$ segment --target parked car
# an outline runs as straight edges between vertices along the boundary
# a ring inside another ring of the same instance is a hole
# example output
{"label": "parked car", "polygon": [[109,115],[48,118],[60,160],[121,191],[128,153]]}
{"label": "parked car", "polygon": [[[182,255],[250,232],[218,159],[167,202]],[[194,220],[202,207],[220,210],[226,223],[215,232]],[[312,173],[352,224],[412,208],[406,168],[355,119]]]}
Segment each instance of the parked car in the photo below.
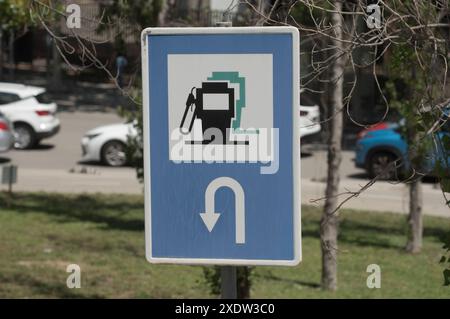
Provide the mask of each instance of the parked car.
{"label": "parked car", "polygon": [[[320,119],[320,113],[319,106],[313,103],[307,96],[301,95],[300,116],[300,131],[301,143],[303,144],[307,143],[313,139],[321,130]],[[304,137],[308,136],[308,138]]]}
{"label": "parked car", "polygon": [[1,112],[0,114],[0,152],[5,152],[12,148],[12,147],[14,143],[14,136],[11,123],[9,121]]}
{"label": "parked car", "polygon": [[392,126],[393,124],[394,126],[397,124],[393,123],[381,122],[362,130],[357,134],[357,138],[358,140],[362,138],[368,133],[372,131],[380,130],[382,129],[386,129]]}
{"label": "parked car", "polygon": [[25,149],[30,148],[36,145],[43,139],[56,135],[60,128],[60,121],[55,115],[57,109],[57,105],[49,100],[45,88],[12,83],[0,83],[0,111],[4,113],[9,119],[13,125],[15,136],[15,142],[14,146],[19,149]]}
{"label": "parked car", "polygon": [[303,138],[307,136],[311,136],[316,134],[320,132],[321,128],[320,121],[320,113],[318,105],[310,106],[304,106],[300,105],[300,137]]}
{"label": "parked car", "polygon": [[126,147],[128,136],[132,137],[138,135],[133,122],[129,122],[127,123],[115,124],[98,127],[87,132],[83,137],[81,141],[82,153],[83,154],[82,161],[93,161],[98,162],[100,161],[106,165],[113,166],[123,166],[127,163],[126,152]]}
{"label": "parked car", "polygon": [[[356,146],[355,166],[365,169],[371,178],[378,176],[382,179],[393,179],[401,175],[410,168],[410,164],[408,160],[408,145],[399,131],[404,124],[402,120],[400,123],[385,123],[376,127],[365,130],[360,134]],[[449,168],[450,163],[450,151],[444,152],[442,148],[443,143],[437,143],[437,145],[433,145],[433,149],[430,154],[426,154],[424,163],[420,170],[427,174],[432,174],[432,170],[435,165],[436,161],[439,161]],[[443,116],[442,123],[445,123],[435,135],[437,141],[442,141],[446,135],[450,138],[450,121],[447,114]],[[387,165],[399,159],[395,170],[389,170]]]}

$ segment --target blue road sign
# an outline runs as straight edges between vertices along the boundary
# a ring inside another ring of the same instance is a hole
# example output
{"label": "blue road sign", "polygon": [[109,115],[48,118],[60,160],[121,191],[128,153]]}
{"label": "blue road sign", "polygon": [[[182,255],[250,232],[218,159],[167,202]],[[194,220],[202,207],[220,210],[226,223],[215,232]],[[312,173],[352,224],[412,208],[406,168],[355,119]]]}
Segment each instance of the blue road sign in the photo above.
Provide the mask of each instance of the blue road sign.
{"label": "blue road sign", "polygon": [[164,263],[251,265],[296,265],[301,261],[300,194],[299,75],[299,37],[297,29],[289,27],[249,28],[148,28],[142,34],[145,196],[146,214],[146,255],[149,262]]}

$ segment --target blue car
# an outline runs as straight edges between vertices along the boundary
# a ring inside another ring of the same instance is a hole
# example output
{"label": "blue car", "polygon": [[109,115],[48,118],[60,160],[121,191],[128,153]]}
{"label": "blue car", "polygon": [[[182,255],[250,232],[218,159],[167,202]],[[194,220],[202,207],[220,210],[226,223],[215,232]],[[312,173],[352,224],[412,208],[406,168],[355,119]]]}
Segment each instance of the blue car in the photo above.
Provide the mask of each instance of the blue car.
{"label": "blue car", "polygon": [[[401,135],[400,131],[402,124],[384,124],[377,129],[372,129],[366,130],[361,133],[356,145],[356,152],[355,165],[366,170],[370,178],[377,176],[381,179],[394,179],[402,175],[410,169],[411,165],[408,160],[408,145]],[[443,167],[450,167],[450,150],[444,150],[443,146],[450,137],[450,120],[448,120],[448,116],[444,116],[441,121],[440,129],[435,133],[436,143],[433,143],[433,150],[425,156],[424,167],[420,167],[420,171],[427,174],[432,174],[437,160],[441,163]],[[387,167],[397,160],[394,170]]]}

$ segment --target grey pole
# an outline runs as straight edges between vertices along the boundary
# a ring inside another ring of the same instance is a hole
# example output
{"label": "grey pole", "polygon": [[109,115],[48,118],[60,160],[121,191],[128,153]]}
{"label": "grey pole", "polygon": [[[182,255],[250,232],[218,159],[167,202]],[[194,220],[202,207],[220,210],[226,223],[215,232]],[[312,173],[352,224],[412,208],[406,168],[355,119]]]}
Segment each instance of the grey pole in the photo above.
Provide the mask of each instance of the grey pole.
{"label": "grey pole", "polygon": [[221,269],[221,298],[224,299],[237,299],[237,268],[234,266],[222,266]]}
{"label": "grey pole", "polygon": [[8,190],[9,196],[12,196],[12,189],[13,173],[13,167],[12,164],[9,168],[9,185]]}

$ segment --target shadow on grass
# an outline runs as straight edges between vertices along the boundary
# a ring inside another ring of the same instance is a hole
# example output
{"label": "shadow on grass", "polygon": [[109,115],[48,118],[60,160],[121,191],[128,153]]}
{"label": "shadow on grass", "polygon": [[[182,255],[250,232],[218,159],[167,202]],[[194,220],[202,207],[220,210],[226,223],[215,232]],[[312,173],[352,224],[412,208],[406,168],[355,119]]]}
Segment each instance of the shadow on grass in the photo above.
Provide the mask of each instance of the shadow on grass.
{"label": "shadow on grass", "polygon": [[[403,246],[392,242],[392,241],[384,236],[389,236],[389,232],[384,230],[380,233],[372,232],[364,232],[356,228],[349,229],[349,227],[343,228],[341,227],[340,229],[338,242],[348,244],[365,247],[366,246],[383,248],[390,249],[395,249],[397,250],[403,248]],[[311,230],[306,230],[302,231],[302,238],[310,237],[317,239],[320,237],[319,230],[315,231]]]}
{"label": "shadow on grass", "polygon": [[270,274],[259,274],[254,276],[259,279],[260,279],[273,281],[285,283],[290,285],[294,284],[303,286],[311,288],[320,288],[321,286],[319,283],[311,282],[304,281],[295,279],[284,278]]}
{"label": "shadow on grass", "polygon": [[[341,221],[339,228],[339,242],[354,245],[365,247],[375,247],[398,250],[403,248],[406,243],[407,229],[407,223],[406,216],[396,216],[396,221],[390,224],[386,224],[386,220],[381,218],[374,213],[368,213],[372,215],[362,221],[360,217],[354,218],[354,215]],[[429,239],[439,242],[445,242],[450,236],[449,232],[444,228],[434,227],[425,225],[423,233],[424,240]],[[320,235],[319,229],[320,221],[317,219],[307,221],[303,223],[302,237],[309,237],[319,239]]]}
{"label": "shadow on grass", "polygon": [[59,283],[53,283],[43,282],[31,276],[24,274],[15,274],[6,276],[0,273],[0,282],[4,285],[10,284],[19,285],[26,288],[30,295],[22,297],[29,297],[35,295],[43,295],[47,296],[51,298],[76,298],[83,299],[81,298],[93,299],[104,298],[103,296],[96,294],[85,294],[77,293],[81,290],[79,288],[76,294],[74,290],[68,288],[65,284],[65,282]]}
{"label": "shadow on grass", "polygon": [[[11,205],[8,209],[22,214],[33,213],[44,213],[53,216],[57,222],[67,222],[80,221],[96,223],[99,228],[105,228],[129,231],[144,231],[144,205],[143,201],[138,199],[134,201],[122,196],[86,195],[66,195],[35,193],[25,193],[23,194],[15,194]],[[0,203],[6,198],[6,194],[0,194]]]}
{"label": "shadow on grass", "polygon": [[[36,193],[21,193],[15,194],[10,209],[22,214],[33,213],[43,213],[53,216],[57,222],[70,222],[79,221],[96,223],[98,228],[113,229],[128,231],[144,231],[144,206],[143,199],[139,197],[102,195],[67,195]],[[406,216],[393,215],[391,219],[386,219],[385,215],[377,215],[378,213],[359,214],[350,212],[340,223],[340,242],[362,246],[367,246],[391,249],[402,249],[404,244],[400,237],[406,242]],[[319,222],[320,214],[310,213],[306,210],[304,211],[302,237],[319,238]],[[439,242],[445,241],[449,235],[444,226],[439,228],[435,222],[433,227],[424,225],[424,238],[432,239]],[[0,203],[5,202],[6,194],[0,194]]]}

